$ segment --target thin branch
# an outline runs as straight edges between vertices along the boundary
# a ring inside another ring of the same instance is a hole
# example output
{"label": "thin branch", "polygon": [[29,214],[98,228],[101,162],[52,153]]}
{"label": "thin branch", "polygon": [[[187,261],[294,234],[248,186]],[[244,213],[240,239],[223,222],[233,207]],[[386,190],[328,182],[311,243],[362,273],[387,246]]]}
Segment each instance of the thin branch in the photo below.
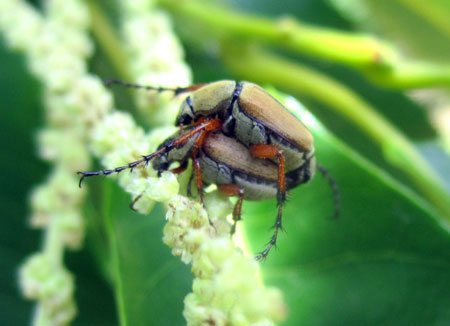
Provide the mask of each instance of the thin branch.
{"label": "thin branch", "polygon": [[386,155],[385,159],[408,176],[426,198],[438,208],[444,217],[450,218],[450,194],[427,161],[421,156],[410,141],[397,128],[384,118],[371,106],[350,89],[339,82],[319,72],[312,69],[265,52],[259,48],[253,48],[247,49],[233,41],[236,47],[234,50],[232,44],[226,43],[223,55],[228,66],[239,76],[262,83],[269,83],[294,94],[312,98],[345,117],[357,126],[375,142]]}
{"label": "thin branch", "polygon": [[259,16],[242,13],[204,1],[186,1],[160,0],[161,4],[173,13],[194,22],[204,25],[205,29],[219,37],[225,35],[249,39],[270,44],[290,50],[296,53],[350,66],[361,71],[366,74],[368,78],[382,86],[403,89],[420,88],[426,86],[450,86],[450,63],[446,65],[409,61],[401,56],[399,52],[387,42],[368,35],[347,32],[304,24],[292,18],[284,18],[275,20]]}

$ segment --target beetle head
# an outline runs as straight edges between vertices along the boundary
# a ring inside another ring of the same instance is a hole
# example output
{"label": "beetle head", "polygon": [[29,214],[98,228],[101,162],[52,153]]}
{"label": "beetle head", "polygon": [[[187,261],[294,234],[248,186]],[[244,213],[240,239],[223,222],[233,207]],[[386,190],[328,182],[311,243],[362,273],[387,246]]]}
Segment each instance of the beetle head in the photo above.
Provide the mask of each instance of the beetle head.
{"label": "beetle head", "polygon": [[[172,163],[178,162],[181,164],[187,161],[191,156],[191,150],[194,145],[198,135],[194,135],[182,144],[176,146],[152,159],[152,166],[154,170],[158,171],[158,174],[169,169]],[[173,135],[168,138],[159,146],[157,151],[166,146],[172,146],[173,142],[177,140],[181,135],[183,131],[179,131]],[[188,132],[191,128],[187,128],[183,132]]]}
{"label": "beetle head", "polygon": [[179,115],[177,116],[176,123],[177,126],[182,125],[186,126],[190,125],[195,118],[196,118],[193,111],[191,102],[187,100],[183,102]]}
{"label": "beetle head", "polygon": [[158,171],[158,175],[160,175],[163,171],[167,171],[169,167],[170,164],[168,156],[168,153],[164,153],[156,157],[152,160],[152,166],[155,171]]}

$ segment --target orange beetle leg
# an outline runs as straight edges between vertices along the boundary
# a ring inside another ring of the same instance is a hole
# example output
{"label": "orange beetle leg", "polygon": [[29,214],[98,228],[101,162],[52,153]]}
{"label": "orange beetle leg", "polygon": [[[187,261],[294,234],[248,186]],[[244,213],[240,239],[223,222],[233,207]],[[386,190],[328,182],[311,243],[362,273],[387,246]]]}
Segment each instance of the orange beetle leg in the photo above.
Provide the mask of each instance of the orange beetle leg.
{"label": "orange beetle leg", "polygon": [[234,234],[236,229],[236,225],[239,220],[241,220],[241,214],[242,206],[244,198],[244,190],[242,189],[238,186],[234,184],[223,184],[218,186],[219,191],[222,195],[231,197],[235,197],[237,196],[239,197],[234,207],[232,217],[233,215],[233,220],[234,222],[230,232],[232,234]]}

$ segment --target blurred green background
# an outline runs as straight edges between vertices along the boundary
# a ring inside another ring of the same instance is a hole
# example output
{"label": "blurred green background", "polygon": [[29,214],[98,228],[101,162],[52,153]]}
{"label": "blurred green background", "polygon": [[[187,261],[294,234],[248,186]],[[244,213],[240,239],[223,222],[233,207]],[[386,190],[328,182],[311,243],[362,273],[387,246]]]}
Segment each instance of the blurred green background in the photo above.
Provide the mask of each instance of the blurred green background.
{"label": "blurred green background", "polygon": [[[332,196],[325,180],[318,175],[310,185],[294,190],[285,211],[285,233],[281,234],[278,248],[262,266],[264,281],[282,289],[289,307],[288,325],[450,325],[450,237],[446,225],[450,218],[443,209],[450,185],[450,161],[443,131],[437,128],[433,121],[437,102],[450,110],[450,78],[434,86],[425,99],[420,92],[411,97],[411,87],[395,86],[376,78],[378,71],[349,65],[306,53],[298,53],[273,42],[264,42],[244,34],[232,37],[225,32],[205,32],[204,21],[195,18],[171,1],[162,1],[174,18],[174,27],[182,42],[196,83],[228,78],[253,80],[267,87],[274,86],[297,97],[332,133],[314,129],[318,160],[328,167],[336,179],[342,194],[341,216],[336,222],[327,219],[332,209]],[[97,206],[107,210],[118,233],[118,254],[123,268],[119,276],[124,288],[119,294],[102,271],[104,264],[95,253],[96,241],[90,233],[83,250],[66,254],[66,264],[76,277],[76,296],[79,314],[73,325],[117,325],[120,318],[130,325],[182,325],[183,298],[190,291],[191,279],[188,267],[179,262],[161,242],[164,212],[160,205],[147,217],[128,210],[129,198],[111,179],[100,184],[90,186],[101,192],[87,206]],[[24,259],[40,247],[41,231],[31,230],[26,223],[29,213],[28,197],[32,188],[45,181],[50,167],[37,157],[35,135],[45,122],[40,83],[29,74],[23,54],[10,52],[0,37],[0,96],[3,108],[0,123],[2,187],[1,196],[2,218],[0,222],[0,325],[28,325],[34,304],[21,299],[17,284],[17,268]],[[450,66],[450,2],[409,0],[381,1],[320,0],[256,1],[230,1],[222,3],[236,12],[263,16],[273,20],[287,15],[301,22],[348,32],[367,33],[378,37],[394,47],[405,61],[418,61],[444,67]],[[308,89],[294,84],[294,68],[291,76],[278,76],[272,69],[278,61],[262,70],[257,61],[266,51],[287,63],[306,67],[333,80],[372,107],[381,116],[398,129],[423,156],[444,186],[436,191],[442,205],[436,205],[408,173],[405,160],[399,168],[389,156],[396,151],[379,145],[365,128],[329,104],[324,98],[331,95],[326,90],[308,93]],[[274,201],[262,203],[245,203],[243,225],[252,249],[257,253],[271,236],[269,228],[275,216]],[[90,62],[91,71],[105,78],[119,74],[104,48],[99,47]],[[97,1],[99,7],[114,27],[119,15],[113,2]],[[116,94],[116,104],[121,109],[136,112],[132,98],[119,90]],[[114,303],[119,300],[128,302],[120,317]],[[95,219],[91,209],[86,209],[88,221]]]}

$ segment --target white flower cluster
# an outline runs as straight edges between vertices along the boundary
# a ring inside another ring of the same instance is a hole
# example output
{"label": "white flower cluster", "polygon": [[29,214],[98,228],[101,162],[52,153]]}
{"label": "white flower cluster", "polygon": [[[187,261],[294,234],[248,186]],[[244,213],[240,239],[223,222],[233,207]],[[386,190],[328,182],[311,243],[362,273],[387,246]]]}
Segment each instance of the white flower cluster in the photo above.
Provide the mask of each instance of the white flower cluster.
{"label": "white flower cluster", "polygon": [[[199,203],[178,195],[179,185],[173,173],[165,172],[159,179],[151,168],[145,168],[143,164],[131,173],[120,173],[118,182],[134,197],[141,196],[133,208],[145,214],[153,207],[153,200],[167,203],[169,210],[167,214],[168,222],[165,227],[163,241],[172,248],[173,255],[179,255],[184,263],[192,265],[192,270],[196,278],[193,285],[193,292],[186,297],[184,313],[188,325],[206,325],[208,321],[215,325],[274,325],[274,321],[283,319],[286,312],[280,291],[273,289],[266,289],[258,277],[258,264],[253,260],[245,256],[237,249],[230,236],[230,224],[226,219],[232,208],[231,203],[214,192],[206,195],[205,203],[208,208],[208,214]],[[93,150],[99,157],[103,157],[102,163],[106,166],[122,166],[143,152],[152,152],[165,138],[174,133],[174,128],[159,128],[147,136],[143,132],[133,121],[128,114],[116,112],[108,116],[103,122],[99,123],[93,133]],[[209,224],[208,215],[213,222],[214,228]]]}
{"label": "white flower cluster", "polygon": [[[244,257],[234,244],[229,234],[230,226],[225,217],[229,215],[231,210],[230,203],[214,193],[205,198],[208,213],[215,227],[210,226],[207,214],[200,204],[181,196],[175,196],[167,182],[163,181],[158,185],[149,188],[160,190],[164,198],[158,198],[157,192],[147,194],[149,198],[168,202],[169,210],[167,214],[168,223],[164,230],[164,242],[171,247],[174,255],[180,255],[184,263],[192,263],[192,269],[196,277],[193,287],[194,292],[188,295],[185,301],[184,315],[189,325],[274,325],[273,320],[281,320],[285,314],[285,309],[280,292],[274,289],[266,289],[258,277],[258,268],[257,263]],[[130,68],[138,83],[161,86],[185,86],[190,84],[191,79],[189,70],[182,61],[183,53],[181,47],[172,32],[170,21],[166,14],[157,10],[149,10],[155,1],[147,0],[121,1],[123,12],[123,34],[131,65]],[[171,123],[179,109],[179,103],[175,101],[167,102],[167,97],[159,95],[155,98],[155,94],[140,92],[138,99],[139,107],[148,109],[149,104],[155,104],[159,111],[151,113],[153,120],[162,123]],[[136,183],[135,189],[143,186]]]}
{"label": "white flower cluster", "polygon": [[[122,34],[126,51],[131,59],[129,68],[131,73],[137,83],[145,85],[172,87],[191,85],[192,81],[190,69],[184,62],[184,52],[172,29],[170,18],[166,13],[156,8],[154,0],[121,0],[120,4],[122,8]],[[172,124],[179,109],[179,102],[172,100],[174,95],[168,92],[158,94],[156,91],[144,92],[136,92],[138,108],[155,124]]]}
{"label": "white flower cluster", "polygon": [[20,274],[24,295],[28,298],[39,300],[39,310],[35,316],[34,325],[66,325],[70,324],[76,314],[77,310],[73,299],[74,285],[74,281],[72,275],[60,265],[54,264],[53,259],[46,254],[35,254],[27,259],[26,264],[26,268],[21,269]]}
{"label": "white flower cluster", "polygon": [[[93,151],[97,156],[102,158],[102,164],[106,167],[114,167],[123,166],[130,162],[141,159],[143,154],[148,154],[154,152],[160,143],[175,132],[175,127],[158,128],[148,135],[145,135],[143,129],[137,126],[129,114],[121,112],[114,112],[98,123],[92,134],[92,141],[91,143]],[[139,197],[133,208],[144,214],[148,214],[152,208],[155,200],[165,202],[178,193],[178,183],[176,178],[171,172],[163,173],[161,178],[156,177],[156,172],[150,167],[146,167],[144,162],[132,170],[132,173],[125,171],[119,174],[119,184],[135,198]]]}
{"label": "white flower cluster", "polygon": [[86,7],[79,0],[55,0],[46,2],[42,14],[24,1],[12,0],[1,0],[0,5],[0,28],[8,45],[14,49],[24,51],[27,56],[29,68],[44,84],[44,100],[46,105],[47,125],[38,135],[40,157],[53,163],[54,167],[47,181],[35,189],[31,196],[32,215],[31,225],[45,229],[44,248],[26,260],[20,271],[20,284],[25,296],[38,301],[34,322],[37,325],[68,325],[77,313],[73,295],[74,287],[73,278],[63,265],[64,247],[79,248],[84,236],[84,231],[81,207],[84,194],[77,186],[76,171],[85,170],[89,165],[89,156],[86,149],[86,142],[95,122],[112,108],[112,99],[98,78],[87,74],[86,59],[92,51],[92,45],[87,35],[89,24],[89,15]]}
{"label": "white flower cluster", "polygon": [[84,235],[83,219],[80,210],[84,194],[76,187],[78,180],[73,173],[69,173],[62,168],[58,168],[53,171],[46,183],[36,188],[31,195],[31,205],[33,209],[32,216],[30,221],[32,226],[45,228],[57,225],[58,229],[61,234],[61,243],[56,245],[62,246],[65,245],[74,249],[79,248],[82,242]]}
{"label": "white flower cluster", "polygon": [[2,0],[0,3],[0,28],[8,46],[14,49],[30,52],[36,39],[40,37],[43,27],[43,22],[41,17],[37,11],[35,10],[24,1],[10,0]]}
{"label": "white flower cluster", "polygon": [[[236,248],[229,234],[229,224],[224,221],[230,209],[216,210],[214,215],[210,215],[215,227],[210,225],[205,211],[200,204],[189,200],[181,196],[176,196],[168,203],[169,209],[167,216],[168,222],[165,227],[163,241],[172,248],[173,254],[180,255],[184,263],[192,263],[192,271],[196,277],[193,284],[193,292],[186,296],[184,314],[188,324],[193,326],[200,325],[269,326],[285,317],[286,311],[279,289],[265,288],[258,276],[258,266],[257,262],[244,256],[240,250]],[[218,199],[210,198],[209,201]]]}
{"label": "white flower cluster", "polygon": [[[104,88],[99,79],[87,73],[86,59],[93,49],[86,32],[89,24],[88,12],[82,2],[77,0],[47,0],[43,15],[21,0],[0,0],[0,29],[9,45],[26,53],[31,71],[43,81],[47,114],[47,127],[39,133],[40,155],[55,166],[46,183],[36,189],[31,196],[33,212],[31,220],[32,225],[45,228],[44,250],[28,258],[20,272],[21,284],[25,296],[38,300],[34,324],[68,325],[77,313],[73,298],[74,280],[62,263],[65,247],[76,248],[81,244],[83,237],[83,225],[80,213],[84,192],[77,187],[76,171],[85,171],[89,166],[88,145],[106,168],[123,166],[155,150],[161,142],[174,132],[174,128],[160,128],[147,135],[137,126],[129,114],[115,112],[109,113],[113,105],[111,96]],[[192,270],[196,277],[191,294],[186,298],[185,315],[189,325],[211,324],[220,325],[271,325],[285,315],[285,309],[278,290],[265,289],[258,276],[258,265],[236,249],[229,235],[230,226],[225,217],[231,213],[230,203],[215,193],[208,194],[205,199],[214,228],[210,226],[205,210],[197,203],[178,195],[179,184],[175,176],[168,171],[158,178],[153,170],[142,163],[130,173],[122,172],[119,176],[119,184],[135,197],[141,198],[133,205],[136,210],[145,213],[151,209],[155,200],[167,203],[170,208],[167,215],[169,222],[164,231],[164,240],[185,263],[192,263]],[[170,21],[166,14],[153,8],[153,0],[122,0],[122,34],[127,51],[129,68],[138,83],[161,86],[185,86],[191,83],[190,71],[183,61],[183,51],[172,31]],[[138,92],[141,110],[154,103],[157,110],[150,116],[163,124],[172,123],[180,104],[172,100],[173,94],[155,97],[147,92]]]}

